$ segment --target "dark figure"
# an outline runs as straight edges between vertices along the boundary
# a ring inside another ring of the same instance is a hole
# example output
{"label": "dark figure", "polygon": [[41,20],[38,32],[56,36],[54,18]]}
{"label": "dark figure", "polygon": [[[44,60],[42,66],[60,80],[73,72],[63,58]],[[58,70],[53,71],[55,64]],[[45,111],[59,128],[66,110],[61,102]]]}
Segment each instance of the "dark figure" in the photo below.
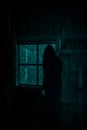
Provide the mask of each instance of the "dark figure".
{"label": "dark figure", "polygon": [[57,119],[56,118],[56,99],[57,101],[59,100],[60,102],[61,86],[61,78],[62,66],[62,62],[55,54],[55,52],[52,46],[50,45],[48,45],[45,50],[43,58],[43,66],[44,76],[43,83],[43,87],[45,90],[45,116],[46,114],[45,118],[46,124],[47,125],[51,127],[53,127],[50,125],[54,125],[52,126],[55,127]]}

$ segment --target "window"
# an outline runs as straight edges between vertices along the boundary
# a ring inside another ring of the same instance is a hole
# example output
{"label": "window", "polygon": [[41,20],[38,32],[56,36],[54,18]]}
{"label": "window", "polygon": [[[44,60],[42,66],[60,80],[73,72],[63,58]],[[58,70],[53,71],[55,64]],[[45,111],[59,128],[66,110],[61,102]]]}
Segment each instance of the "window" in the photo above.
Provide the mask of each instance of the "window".
{"label": "window", "polygon": [[[20,44],[18,43],[16,46],[16,86],[20,86],[18,85],[25,86],[31,86],[36,87],[34,86],[41,87],[43,83],[43,72],[42,63],[44,51],[46,47],[49,44],[45,43],[34,43],[30,44],[32,43],[22,44],[24,43]],[[55,44],[53,41],[51,44],[55,50]]]}

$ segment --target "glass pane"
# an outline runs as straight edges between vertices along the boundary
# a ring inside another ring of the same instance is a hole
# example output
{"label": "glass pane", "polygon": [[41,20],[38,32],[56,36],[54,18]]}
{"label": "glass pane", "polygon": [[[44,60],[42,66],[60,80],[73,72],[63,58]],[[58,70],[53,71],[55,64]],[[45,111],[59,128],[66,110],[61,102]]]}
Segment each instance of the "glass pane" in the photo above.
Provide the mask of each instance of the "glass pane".
{"label": "glass pane", "polygon": [[[40,44],[39,47],[39,64],[42,64],[43,57],[44,51],[46,47],[48,44]],[[55,44],[51,44],[53,47],[55,50]]]}
{"label": "glass pane", "polygon": [[37,54],[36,56],[37,52],[36,49],[36,45],[20,45],[20,63],[23,64],[36,64],[37,60]]}
{"label": "glass pane", "polygon": [[35,85],[37,84],[37,67],[35,66],[20,66],[20,84],[24,84]]}
{"label": "glass pane", "polygon": [[43,85],[43,67],[41,66],[39,66],[39,85]]}

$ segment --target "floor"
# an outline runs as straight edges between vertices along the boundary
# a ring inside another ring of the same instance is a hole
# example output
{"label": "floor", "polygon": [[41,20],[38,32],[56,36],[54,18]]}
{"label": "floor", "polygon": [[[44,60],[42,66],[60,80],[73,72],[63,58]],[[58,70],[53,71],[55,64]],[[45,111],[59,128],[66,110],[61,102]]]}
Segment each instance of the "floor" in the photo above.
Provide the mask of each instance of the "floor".
{"label": "floor", "polygon": [[[54,130],[60,130],[64,129],[64,130],[68,129],[73,130],[85,130],[83,129],[87,128],[87,122],[86,124],[87,118],[87,114],[86,110],[87,106],[85,103],[84,106],[84,112],[82,117],[79,115],[78,108],[76,105],[76,104],[61,103],[61,106],[59,110],[59,106],[57,106],[56,111],[56,121],[54,121],[54,118],[49,118],[50,122],[49,125],[46,125],[45,121],[47,113],[46,114],[44,110],[43,95],[42,97],[38,91],[38,94],[35,93],[37,92],[32,91],[32,90],[28,92],[29,91],[21,90],[21,93],[20,91],[16,91],[16,93],[14,97],[14,101],[12,107],[13,108],[12,111],[9,112],[8,119],[8,126],[9,130],[18,130],[22,129],[27,130],[46,129],[47,127],[47,126],[52,129],[52,126]],[[51,119],[53,120],[50,120]]]}

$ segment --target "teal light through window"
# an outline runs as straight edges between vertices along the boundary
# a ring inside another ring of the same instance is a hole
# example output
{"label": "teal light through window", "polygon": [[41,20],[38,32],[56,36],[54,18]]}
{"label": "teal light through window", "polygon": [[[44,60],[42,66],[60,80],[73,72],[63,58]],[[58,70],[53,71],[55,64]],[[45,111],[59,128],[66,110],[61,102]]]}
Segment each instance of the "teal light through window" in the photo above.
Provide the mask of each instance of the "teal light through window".
{"label": "teal light through window", "polygon": [[43,83],[43,67],[41,66],[39,66],[39,85],[42,85]]}
{"label": "teal light through window", "polygon": [[36,64],[37,60],[37,56],[36,45],[20,45],[20,63],[23,64]]}
{"label": "teal light through window", "polygon": [[35,66],[20,66],[20,84],[25,84],[36,85],[37,83],[37,67]]}
{"label": "teal light through window", "polygon": [[[43,68],[42,64],[44,51],[46,47],[49,44],[41,43],[43,44],[34,43],[33,44],[29,44],[25,45],[25,44],[16,45],[16,86],[22,85],[26,87],[26,85],[29,86],[27,85],[32,86],[42,86],[43,84]],[[53,47],[55,50],[55,45],[54,43],[50,45],[54,46]]]}

